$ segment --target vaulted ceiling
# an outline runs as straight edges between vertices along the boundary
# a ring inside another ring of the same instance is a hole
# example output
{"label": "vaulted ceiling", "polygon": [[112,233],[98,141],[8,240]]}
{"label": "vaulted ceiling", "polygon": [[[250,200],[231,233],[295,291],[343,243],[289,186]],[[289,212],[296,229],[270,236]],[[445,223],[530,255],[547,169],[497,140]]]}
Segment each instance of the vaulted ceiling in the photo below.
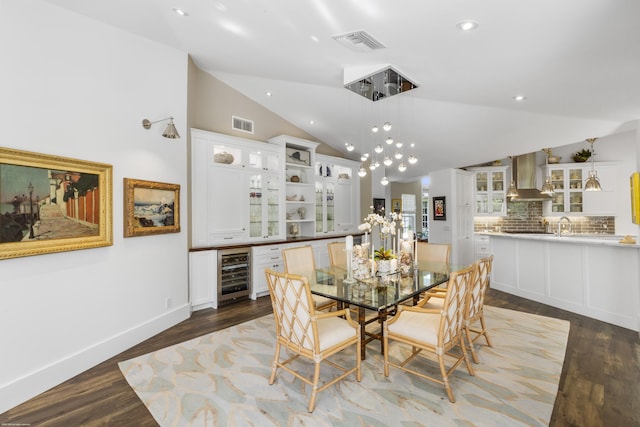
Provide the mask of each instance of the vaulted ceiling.
{"label": "vaulted ceiling", "polygon": [[[75,12],[188,52],[202,69],[322,141],[355,160],[381,142],[391,156],[397,150],[383,143],[387,135],[402,143],[405,157],[413,152],[420,160],[403,173],[397,171],[398,160],[385,171],[390,180],[405,181],[439,169],[476,164],[515,155],[579,142],[589,137],[600,137],[635,127],[640,111],[640,0],[417,0],[409,1],[347,0],[45,0]],[[390,64],[418,85],[416,89],[373,102],[343,88],[345,84]],[[385,47],[373,50],[351,49],[333,39],[335,35],[363,30]],[[479,25],[472,31],[462,31],[457,24],[464,20],[473,20]],[[390,122],[393,129],[372,134],[371,126]],[[353,143],[355,150],[348,153],[344,144]],[[187,13],[184,17],[175,12],[176,7]],[[519,95],[526,97],[520,102],[513,98]]]}

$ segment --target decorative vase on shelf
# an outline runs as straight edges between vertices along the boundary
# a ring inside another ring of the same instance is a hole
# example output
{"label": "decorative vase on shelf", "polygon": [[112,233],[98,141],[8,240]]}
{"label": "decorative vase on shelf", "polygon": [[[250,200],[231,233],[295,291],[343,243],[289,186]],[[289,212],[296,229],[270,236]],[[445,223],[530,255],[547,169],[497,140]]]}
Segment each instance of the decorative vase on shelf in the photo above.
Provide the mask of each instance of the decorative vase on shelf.
{"label": "decorative vase on shelf", "polygon": [[297,211],[300,217],[300,219],[305,219],[306,213],[306,209],[303,207],[299,207]]}

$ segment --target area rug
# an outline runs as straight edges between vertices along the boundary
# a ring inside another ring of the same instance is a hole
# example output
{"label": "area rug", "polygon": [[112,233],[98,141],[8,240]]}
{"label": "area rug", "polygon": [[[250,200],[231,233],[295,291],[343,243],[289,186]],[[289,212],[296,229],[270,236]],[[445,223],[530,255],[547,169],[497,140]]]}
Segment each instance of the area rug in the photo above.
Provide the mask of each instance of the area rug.
{"label": "area rug", "polygon": [[[383,360],[378,342],[368,343],[366,360],[362,363],[362,379],[359,383],[351,376],[319,393],[314,413],[306,412],[311,388],[281,369],[275,383],[270,386],[268,382],[275,345],[275,329],[272,314],[126,361],[118,364],[125,377],[160,426],[399,426],[547,426],[552,413],[565,353],[569,322],[505,309],[485,306],[485,312],[493,347],[487,347],[481,339],[475,346],[481,363],[474,365],[476,376],[469,376],[463,365],[450,377],[457,403],[450,403],[442,386],[392,368],[387,379],[383,374]],[[410,349],[398,343],[392,343],[389,356],[396,360]],[[350,350],[337,355],[335,360],[348,366],[354,362],[354,353]],[[435,365],[423,357],[411,366],[435,372]],[[324,379],[337,374],[335,369],[324,363],[321,370]],[[300,361],[300,369],[311,373],[311,365]]]}

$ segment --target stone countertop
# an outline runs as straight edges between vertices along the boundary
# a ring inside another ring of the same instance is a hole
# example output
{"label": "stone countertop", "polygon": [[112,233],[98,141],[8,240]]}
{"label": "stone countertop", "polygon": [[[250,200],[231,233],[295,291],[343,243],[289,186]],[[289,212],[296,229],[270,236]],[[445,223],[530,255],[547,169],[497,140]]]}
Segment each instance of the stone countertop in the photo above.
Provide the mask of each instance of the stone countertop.
{"label": "stone countertop", "polygon": [[515,233],[493,232],[478,232],[479,235],[486,235],[494,237],[546,241],[560,243],[567,243],[611,246],[622,247],[626,247],[640,249],[640,244],[637,243],[637,236],[631,236],[636,240],[636,244],[619,243],[625,237],[618,235],[596,234],[563,234],[558,238],[555,234],[547,233]]}

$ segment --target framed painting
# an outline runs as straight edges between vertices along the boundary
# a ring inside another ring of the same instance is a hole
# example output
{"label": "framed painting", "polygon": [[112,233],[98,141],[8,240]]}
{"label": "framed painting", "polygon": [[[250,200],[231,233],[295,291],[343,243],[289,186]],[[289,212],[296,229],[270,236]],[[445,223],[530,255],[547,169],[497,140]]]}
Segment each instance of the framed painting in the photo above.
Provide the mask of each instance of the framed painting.
{"label": "framed painting", "polygon": [[113,245],[112,220],[112,165],[6,148],[0,148],[0,259],[4,259],[107,246]]}
{"label": "framed painting", "polygon": [[446,220],[446,206],[445,195],[440,197],[433,197],[433,220]]}
{"label": "framed painting", "polygon": [[385,199],[383,198],[374,198],[373,201],[373,209],[374,213],[384,216],[385,216]]}
{"label": "framed painting", "polygon": [[179,207],[180,193],[180,185],[124,178],[124,237],[129,237],[180,232],[180,211]]}
{"label": "framed painting", "polygon": [[392,199],[391,201],[392,207],[392,211],[398,213],[400,213],[402,210],[402,199]]}

